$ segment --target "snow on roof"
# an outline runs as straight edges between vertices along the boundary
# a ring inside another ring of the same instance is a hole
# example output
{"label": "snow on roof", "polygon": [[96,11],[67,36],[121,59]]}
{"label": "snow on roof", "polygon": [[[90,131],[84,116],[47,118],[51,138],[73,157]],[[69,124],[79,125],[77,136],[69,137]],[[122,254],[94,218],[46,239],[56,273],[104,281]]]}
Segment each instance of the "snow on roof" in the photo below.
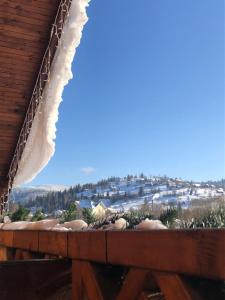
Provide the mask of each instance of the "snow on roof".
{"label": "snow on roof", "polygon": [[91,208],[91,210],[94,206],[93,202],[91,200],[85,199],[83,199],[79,201],[79,204],[80,208]]}
{"label": "snow on roof", "polygon": [[17,173],[14,179],[14,186],[18,186],[24,183],[29,182],[47,165],[50,159],[54,155],[55,149],[56,127],[56,123],[58,120],[58,109],[62,99],[62,94],[65,86],[73,76],[71,69],[72,62],[81,38],[84,25],[87,21],[86,8],[88,5],[89,0],[73,0],[71,4],[70,10],[64,25],[62,35],[51,66],[50,78],[48,82],[46,82],[42,96],[42,100],[35,115],[30,133],[27,140],[25,148],[23,152],[21,160],[19,161]]}
{"label": "snow on roof", "polygon": [[106,208],[110,207],[112,205],[112,201],[109,199],[100,199],[99,203],[98,204],[102,203],[105,207]]}

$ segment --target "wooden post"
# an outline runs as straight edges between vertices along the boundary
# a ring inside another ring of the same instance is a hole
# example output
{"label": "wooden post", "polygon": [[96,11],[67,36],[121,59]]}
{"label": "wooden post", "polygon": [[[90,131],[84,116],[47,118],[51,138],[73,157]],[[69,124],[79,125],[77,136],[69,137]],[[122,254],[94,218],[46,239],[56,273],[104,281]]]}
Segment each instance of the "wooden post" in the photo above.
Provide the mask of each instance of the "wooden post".
{"label": "wooden post", "polygon": [[13,254],[14,251],[12,251],[14,250],[7,247],[3,246],[0,245],[0,261],[3,261],[12,260],[14,255]]}
{"label": "wooden post", "polygon": [[75,300],[83,300],[84,298],[84,296],[83,291],[84,293],[82,282],[82,264],[81,262],[77,260],[73,260],[72,265],[72,299]]}

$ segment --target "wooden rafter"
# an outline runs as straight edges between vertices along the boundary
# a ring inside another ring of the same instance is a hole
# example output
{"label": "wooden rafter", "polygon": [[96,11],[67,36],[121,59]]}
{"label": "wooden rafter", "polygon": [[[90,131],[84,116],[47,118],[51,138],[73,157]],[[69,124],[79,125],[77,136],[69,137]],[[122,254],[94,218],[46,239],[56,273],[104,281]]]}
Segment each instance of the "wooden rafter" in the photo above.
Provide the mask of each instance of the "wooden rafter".
{"label": "wooden rafter", "polygon": [[2,70],[0,76],[0,183],[0,195],[1,213],[5,206],[8,195],[13,183],[24,148],[31,129],[33,120],[38,106],[42,100],[42,94],[45,84],[48,79],[52,61],[60,39],[64,22],[67,16],[71,4],[71,0],[32,0],[28,1],[24,0],[5,0],[0,2],[0,62]]}

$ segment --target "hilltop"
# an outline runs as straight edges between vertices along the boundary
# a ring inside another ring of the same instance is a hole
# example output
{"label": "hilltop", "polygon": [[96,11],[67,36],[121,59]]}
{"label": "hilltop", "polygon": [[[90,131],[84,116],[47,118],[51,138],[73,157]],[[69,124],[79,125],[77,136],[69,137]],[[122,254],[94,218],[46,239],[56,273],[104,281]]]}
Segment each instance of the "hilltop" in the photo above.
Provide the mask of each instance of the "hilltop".
{"label": "hilltop", "polygon": [[214,201],[214,199],[225,199],[225,180],[218,181],[198,182],[189,181],[176,178],[170,178],[166,176],[154,176],[148,177],[143,174],[139,176],[129,175],[123,178],[115,177],[108,178],[95,183],[90,183],[82,185],[77,185],[72,187],[60,186],[52,186],[36,187],[17,189],[13,192],[13,201],[22,203],[27,207],[34,211],[38,208],[42,208],[47,213],[53,213],[59,210],[63,210],[68,209],[69,205],[74,202],[81,208],[93,208],[100,203],[106,208],[112,212],[125,212],[131,209],[137,209],[146,204],[153,206],[158,205],[168,207],[180,207],[184,209],[193,206],[201,206],[204,201]]}

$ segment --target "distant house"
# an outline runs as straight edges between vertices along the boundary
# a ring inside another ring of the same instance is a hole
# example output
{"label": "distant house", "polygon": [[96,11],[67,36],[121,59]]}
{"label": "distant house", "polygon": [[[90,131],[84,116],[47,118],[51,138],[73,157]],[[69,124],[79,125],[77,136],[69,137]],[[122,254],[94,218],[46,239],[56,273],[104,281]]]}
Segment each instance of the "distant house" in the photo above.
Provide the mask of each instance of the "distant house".
{"label": "distant house", "polygon": [[55,210],[53,213],[54,217],[57,217],[55,218],[61,217],[64,211],[59,209],[60,210]]}
{"label": "distant house", "polygon": [[106,212],[108,208],[111,204],[111,200],[109,199],[101,199],[96,203],[88,199],[83,199],[81,200],[76,202],[79,208],[80,207],[82,209],[87,208],[92,210],[92,213],[95,217],[100,219],[105,217],[106,216]]}
{"label": "distant house", "polygon": [[93,208],[92,213],[96,218],[100,219],[105,217],[106,215],[106,209],[103,203],[101,202],[99,203]]}
{"label": "distant house", "polygon": [[92,212],[95,217],[100,218],[104,218],[106,215],[106,213],[108,209],[111,205],[112,204],[110,199],[101,199],[93,209]]}
{"label": "distant house", "polygon": [[86,208],[94,209],[92,208],[94,208],[94,204],[93,201],[92,201],[88,199],[83,199],[81,200],[76,202],[81,209]]}

